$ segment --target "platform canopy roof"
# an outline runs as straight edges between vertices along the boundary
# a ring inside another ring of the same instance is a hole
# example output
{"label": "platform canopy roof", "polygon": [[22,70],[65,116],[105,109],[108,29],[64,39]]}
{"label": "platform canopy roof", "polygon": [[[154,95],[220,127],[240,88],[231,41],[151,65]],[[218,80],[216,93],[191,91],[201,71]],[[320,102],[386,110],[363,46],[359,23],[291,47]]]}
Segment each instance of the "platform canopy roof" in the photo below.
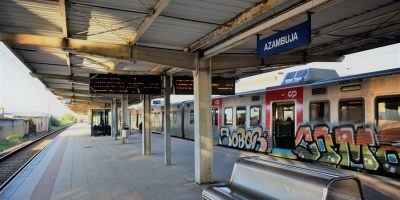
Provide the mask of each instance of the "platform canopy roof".
{"label": "platform canopy roof", "polygon": [[[33,76],[38,78],[56,95],[74,101],[68,107],[79,113],[85,113],[89,108],[103,106],[105,102],[110,102],[110,96],[91,96],[88,92],[88,73],[189,75],[196,69],[194,61],[199,57],[201,61],[210,62],[213,76],[240,78],[277,69],[282,66],[301,64],[317,61],[341,61],[344,55],[387,45],[398,43],[400,38],[400,2],[396,0],[256,0],[58,0],[38,0],[34,1],[22,0],[1,0],[0,5],[0,38],[31,71]],[[260,60],[256,56],[256,36],[265,37],[307,20],[307,13],[311,13],[312,43]]]}

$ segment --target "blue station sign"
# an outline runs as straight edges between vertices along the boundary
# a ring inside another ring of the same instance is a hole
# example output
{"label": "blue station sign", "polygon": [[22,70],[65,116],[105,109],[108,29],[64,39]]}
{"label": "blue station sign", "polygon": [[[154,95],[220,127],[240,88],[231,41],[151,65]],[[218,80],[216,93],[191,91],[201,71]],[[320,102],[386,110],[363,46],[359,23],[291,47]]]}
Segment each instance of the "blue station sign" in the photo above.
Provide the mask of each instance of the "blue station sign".
{"label": "blue station sign", "polygon": [[282,52],[310,43],[311,39],[310,30],[310,21],[306,21],[290,28],[268,37],[261,39],[257,40],[257,56],[259,60],[267,56],[273,55]]}

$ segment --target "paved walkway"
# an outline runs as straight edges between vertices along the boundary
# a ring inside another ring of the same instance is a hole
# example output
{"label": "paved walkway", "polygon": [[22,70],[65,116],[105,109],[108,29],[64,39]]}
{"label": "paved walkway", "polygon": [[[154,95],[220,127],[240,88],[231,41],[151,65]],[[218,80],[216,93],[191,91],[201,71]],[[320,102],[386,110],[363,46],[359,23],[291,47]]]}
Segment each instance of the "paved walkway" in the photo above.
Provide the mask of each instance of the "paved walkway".
{"label": "paved walkway", "polygon": [[[172,138],[172,166],[163,166],[163,136],[152,134],[152,156],[141,156],[141,135],[134,135],[130,144],[123,145],[109,137],[90,137],[90,127],[85,124],[78,124],[69,128],[61,134],[45,149],[23,171],[0,195],[0,200],[9,199],[19,200],[24,199],[38,199],[42,200],[51,199],[136,199],[200,199],[203,187],[194,183],[194,162],[193,141]],[[400,199],[400,184],[398,180],[377,176],[365,175],[361,174],[362,180],[367,183],[366,192],[367,199]],[[214,147],[214,176],[216,182],[225,182],[229,180],[233,165],[239,156],[254,155],[254,154],[233,149],[218,147]],[[275,158],[281,161],[311,166],[307,164]]]}

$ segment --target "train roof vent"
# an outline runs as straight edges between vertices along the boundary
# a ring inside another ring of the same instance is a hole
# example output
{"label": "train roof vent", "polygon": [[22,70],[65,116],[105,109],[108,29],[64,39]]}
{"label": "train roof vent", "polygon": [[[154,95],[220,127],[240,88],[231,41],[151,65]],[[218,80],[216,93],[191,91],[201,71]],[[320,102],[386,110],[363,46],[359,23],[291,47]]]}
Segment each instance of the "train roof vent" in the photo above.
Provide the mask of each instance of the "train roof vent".
{"label": "train roof vent", "polygon": [[309,69],[305,69],[297,71],[287,73],[282,83],[282,85],[294,84],[301,83],[309,83],[320,80],[324,80],[328,79],[339,78],[339,76],[335,70],[329,69],[307,68]]}

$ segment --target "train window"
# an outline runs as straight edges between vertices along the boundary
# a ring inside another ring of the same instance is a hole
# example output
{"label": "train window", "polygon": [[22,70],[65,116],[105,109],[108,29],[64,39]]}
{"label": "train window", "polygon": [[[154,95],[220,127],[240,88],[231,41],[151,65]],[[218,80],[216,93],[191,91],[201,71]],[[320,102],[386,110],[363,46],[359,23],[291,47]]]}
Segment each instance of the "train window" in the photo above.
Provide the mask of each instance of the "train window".
{"label": "train window", "polygon": [[190,124],[194,124],[194,112],[192,109],[190,112]]}
{"label": "train window", "polygon": [[394,96],[390,97],[377,97],[376,102],[375,109],[376,107],[376,115],[377,125],[380,131],[384,131],[395,132],[395,130],[399,131],[400,125],[400,96]]}
{"label": "train window", "polygon": [[215,109],[214,112],[214,125],[217,126],[218,126],[218,121],[219,109]]}
{"label": "train window", "polygon": [[310,105],[310,121],[315,122],[329,122],[330,117],[329,103],[328,101],[324,101],[322,102],[311,102]]}
{"label": "train window", "polygon": [[245,126],[246,120],[246,107],[237,107],[236,112],[236,125],[239,126]]}
{"label": "train window", "polygon": [[251,99],[251,101],[259,101],[260,100],[260,96],[252,96]]}
{"label": "train window", "polygon": [[364,103],[362,100],[358,99],[359,100],[341,100],[339,103],[339,120],[342,122],[363,123],[364,121]]}
{"label": "train window", "polygon": [[261,118],[261,107],[259,106],[251,106],[250,109],[250,126],[255,126],[260,124]]}
{"label": "train window", "polygon": [[232,125],[233,123],[233,108],[231,107],[227,107],[226,109],[225,107],[224,114],[224,124],[227,125]]}

